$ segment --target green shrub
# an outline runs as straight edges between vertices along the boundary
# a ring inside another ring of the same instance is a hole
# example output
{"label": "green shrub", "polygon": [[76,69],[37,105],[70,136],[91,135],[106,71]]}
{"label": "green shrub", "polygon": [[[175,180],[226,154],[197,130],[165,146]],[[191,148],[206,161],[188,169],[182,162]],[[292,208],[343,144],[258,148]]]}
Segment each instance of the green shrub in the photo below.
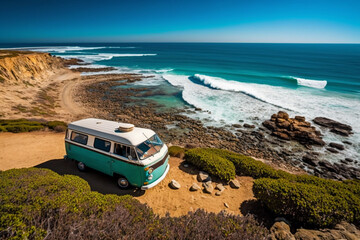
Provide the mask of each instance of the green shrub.
{"label": "green shrub", "polygon": [[44,124],[41,123],[37,121],[33,121],[24,119],[19,119],[15,120],[0,120],[0,126],[2,131],[5,132],[11,132],[16,133],[23,132],[27,132],[40,130],[45,128]]}
{"label": "green shrub", "polygon": [[173,157],[183,158],[185,155],[185,149],[181,147],[177,146],[171,146],[170,148],[169,146],[168,152],[169,150],[169,155]]}
{"label": "green shrub", "polygon": [[232,162],[236,169],[236,174],[241,175],[250,176],[254,178],[261,178],[265,177],[272,178],[292,178],[292,175],[280,170],[276,170],[270,166],[260,161],[254,159],[248,156],[243,155],[232,152],[227,150],[219,149],[211,148],[213,149],[207,149],[208,153],[215,154]]}
{"label": "green shrub", "polygon": [[11,132],[15,133],[24,132],[28,132],[41,130],[47,127],[52,130],[59,132],[63,132],[67,129],[67,124],[61,121],[56,121],[42,122],[34,120],[20,119],[16,119],[14,120],[0,120],[0,132]]}
{"label": "green shrub", "polygon": [[77,176],[67,175],[61,176],[51,170],[30,168],[28,169],[16,169],[0,172],[0,239],[50,239],[197,239],[201,238],[208,239],[265,239],[268,234],[268,230],[256,222],[252,216],[234,216],[224,213],[214,214],[200,210],[181,217],[175,218],[168,215],[161,218],[153,213],[150,208],[129,196],[105,195],[91,191],[87,182]]}
{"label": "green shrub", "polygon": [[352,192],[345,188],[340,188],[338,184],[345,185],[339,182],[327,180],[328,182],[323,186],[321,182],[314,184],[310,182],[316,178],[299,178],[299,182],[282,179],[275,179],[263,178],[255,180],[253,187],[253,191],[256,198],[265,204],[271,210],[276,214],[287,216],[295,222],[305,225],[319,227],[333,226],[343,220],[354,223],[360,224],[360,197]]}
{"label": "green shrub", "polygon": [[211,149],[194,148],[187,151],[186,150],[185,159],[189,162],[212,175],[216,176],[225,181],[229,181],[235,177],[235,168],[234,164],[225,158],[222,157],[215,153],[211,152]]}
{"label": "green shrub", "polygon": [[335,224],[342,220],[360,224],[360,180],[347,180],[342,182],[309,175],[294,175],[281,170],[277,170],[266,164],[253,158],[222,149],[203,149],[188,150],[186,153],[186,160],[216,176],[226,171],[218,171],[219,168],[213,166],[214,162],[219,165],[224,169],[227,162],[231,162],[235,166],[237,175],[243,175],[250,176],[256,179],[254,183],[253,190],[256,198],[267,206],[272,211],[276,214],[285,215],[292,219],[295,222],[305,225],[321,227],[330,226]]}

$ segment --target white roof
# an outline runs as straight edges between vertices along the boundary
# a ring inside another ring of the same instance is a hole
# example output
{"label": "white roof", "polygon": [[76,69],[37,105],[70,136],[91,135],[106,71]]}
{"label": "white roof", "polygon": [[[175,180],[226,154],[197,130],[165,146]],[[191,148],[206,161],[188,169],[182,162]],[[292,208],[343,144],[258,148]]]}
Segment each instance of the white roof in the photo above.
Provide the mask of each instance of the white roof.
{"label": "white roof", "polygon": [[70,123],[68,126],[69,129],[96,136],[113,141],[125,144],[130,145],[136,146],[143,142],[155,134],[153,130],[149,129],[134,127],[133,131],[127,132],[122,132],[118,130],[120,125],[124,126],[124,123],[93,118],[89,118]]}

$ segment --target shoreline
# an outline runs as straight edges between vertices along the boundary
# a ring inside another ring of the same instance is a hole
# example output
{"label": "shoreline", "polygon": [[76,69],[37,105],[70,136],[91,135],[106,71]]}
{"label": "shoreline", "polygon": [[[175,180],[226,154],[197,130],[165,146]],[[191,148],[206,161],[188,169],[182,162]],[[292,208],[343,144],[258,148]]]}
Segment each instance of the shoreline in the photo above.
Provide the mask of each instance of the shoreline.
{"label": "shoreline", "polygon": [[[127,73],[87,75],[82,76],[76,69],[69,69],[69,65],[85,65],[80,59],[66,59],[54,57],[63,61],[64,66],[53,73],[49,79],[36,86],[27,86],[21,91],[22,86],[15,85],[2,97],[7,100],[3,109],[6,114],[0,114],[1,118],[44,118],[50,120],[62,120],[68,122],[87,117],[95,117],[118,121],[131,122],[138,126],[153,128],[165,141],[172,145],[179,145],[185,147],[210,147],[223,148],[256,158],[276,168],[295,173],[308,173],[330,178],[344,179],[342,175],[334,171],[334,167],[351,171],[356,171],[346,166],[335,166],[328,162],[326,167],[319,171],[313,164],[303,161],[304,156],[312,156],[317,159],[318,154],[316,148],[307,147],[293,141],[288,142],[273,136],[269,130],[262,126],[255,128],[248,124],[234,124],[233,126],[225,125],[221,127],[205,126],[204,122],[184,115],[188,112],[203,111],[199,109],[180,109],[157,112],[158,105],[152,101],[142,101],[134,97],[145,99],[153,94],[150,87],[138,89],[131,86],[133,82],[152,77],[139,74]],[[19,92],[19,96],[7,97],[13,93]],[[113,87],[128,85],[125,89]],[[23,99],[24,92],[27,92],[26,99]],[[86,72],[92,72],[91,68],[87,68]],[[42,110],[36,112],[34,108]],[[94,68],[95,73],[98,68]],[[5,92],[4,88],[0,91]]]}

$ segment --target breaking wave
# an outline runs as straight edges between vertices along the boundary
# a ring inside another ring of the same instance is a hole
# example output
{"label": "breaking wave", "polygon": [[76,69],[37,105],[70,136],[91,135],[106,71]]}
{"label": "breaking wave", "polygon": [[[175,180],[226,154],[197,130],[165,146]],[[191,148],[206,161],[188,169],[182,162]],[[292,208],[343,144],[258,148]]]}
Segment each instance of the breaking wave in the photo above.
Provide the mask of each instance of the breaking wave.
{"label": "breaking wave", "polygon": [[301,78],[295,77],[289,77],[296,80],[297,80],[297,84],[300,85],[308,87],[316,88],[321,89],[325,88],[326,84],[327,86],[327,81],[323,80],[314,80]]}
{"label": "breaking wave", "polygon": [[115,57],[134,57],[151,56],[155,56],[158,54],[124,54],[106,53],[98,53],[100,54],[84,55],[61,55],[62,58],[68,59],[73,58],[77,58],[89,63],[95,62],[96,61],[109,60]]}
{"label": "breaking wave", "polygon": [[130,49],[135,48],[137,47],[128,46],[130,47],[113,46],[105,47],[107,46],[95,47],[89,47],[69,46],[55,46],[53,47],[27,47],[11,48],[7,48],[5,49],[22,50],[34,51],[43,52],[58,53],[62,53],[78,51],[94,50],[101,49],[107,49],[105,48],[114,49]]}

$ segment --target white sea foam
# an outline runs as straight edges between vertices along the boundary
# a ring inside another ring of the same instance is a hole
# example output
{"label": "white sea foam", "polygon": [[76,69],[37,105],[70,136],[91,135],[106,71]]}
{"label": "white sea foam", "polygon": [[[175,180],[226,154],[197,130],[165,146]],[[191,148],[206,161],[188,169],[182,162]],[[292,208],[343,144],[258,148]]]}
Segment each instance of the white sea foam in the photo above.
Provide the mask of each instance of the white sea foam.
{"label": "white sea foam", "polygon": [[[214,123],[218,123],[222,120],[229,124],[237,123],[240,119],[256,124],[260,124],[275,112],[285,108],[291,116],[300,115],[305,116],[308,121],[319,116],[327,117],[350,125],[354,128],[354,134],[347,138],[346,140],[353,142],[353,147],[344,149],[343,153],[347,156],[355,159],[359,157],[360,153],[360,121],[360,108],[359,99],[347,97],[346,95],[339,95],[335,96],[307,88],[292,89],[261,84],[243,83],[202,75],[196,75],[197,79],[203,84],[199,84],[195,81],[191,81],[191,76],[166,74],[162,76],[171,84],[182,89],[182,96],[183,100],[192,105],[212,112],[206,116],[197,115],[203,119],[211,117]],[[326,133],[323,139],[327,142],[341,142],[345,139],[331,133]],[[331,161],[339,161],[345,156],[341,154],[335,156],[331,155]],[[258,121],[253,119],[254,116],[259,117]]]}
{"label": "white sea foam", "polygon": [[327,83],[327,81],[325,80],[315,80],[307,79],[296,77],[290,77],[297,80],[297,84],[300,85],[308,87],[317,88],[321,89],[326,87]]}
{"label": "white sea foam", "polygon": [[[236,100],[237,96],[227,101],[221,101],[220,112],[232,105],[232,102],[241,101],[236,103],[237,107],[232,112],[231,108],[226,110],[231,116],[226,120],[234,122],[240,116],[236,113],[242,112],[244,114],[252,113],[255,117],[260,113],[265,116],[269,116],[280,108],[287,109],[290,113],[297,114],[301,114],[311,118],[319,116],[329,117],[348,124],[358,131],[360,131],[360,108],[359,99],[350,98],[343,95],[334,96],[330,95],[325,95],[314,90],[302,89],[291,89],[283,87],[273,86],[263,84],[245,83],[225,80],[225,79],[196,74],[193,77],[203,83],[203,85],[192,82],[188,76],[166,74],[162,76],[171,84],[183,88],[183,96],[185,101],[197,107],[217,111],[211,106],[216,103],[211,100],[222,97],[213,97],[216,95],[248,96]],[[209,95],[203,100],[197,98],[204,95]],[[207,107],[199,105],[205,105],[201,102],[209,102]],[[244,104],[244,99],[252,99],[250,104],[247,100]],[[249,105],[245,107],[252,110],[245,110],[243,104]],[[264,109],[269,113],[263,113]]]}
{"label": "white sea foam", "polygon": [[158,54],[126,54],[108,53],[98,53],[100,54],[96,54],[78,55],[60,55],[60,57],[67,59],[73,58],[77,58],[89,63],[92,63],[96,61],[109,60],[115,57],[134,57],[151,56],[155,56]]}
{"label": "white sea foam", "polygon": [[42,52],[59,53],[63,53],[76,51],[80,51],[93,50],[110,48],[113,49],[111,48],[122,49],[120,48],[126,49],[137,48],[135,47],[130,46],[128,47],[112,46],[106,47],[107,46],[94,47],[90,47],[70,46],[48,46],[50,47],[45,46],[43,47],[27,47],[11,48],[7,48],[5,49],[21,50],[25,50]]}
{"label": "white sea foam", "polygon": [[110,67],[106,65],[90,64],[88,65],[70,65],[69,67],[70,69],[85,68],[105,68]]}

